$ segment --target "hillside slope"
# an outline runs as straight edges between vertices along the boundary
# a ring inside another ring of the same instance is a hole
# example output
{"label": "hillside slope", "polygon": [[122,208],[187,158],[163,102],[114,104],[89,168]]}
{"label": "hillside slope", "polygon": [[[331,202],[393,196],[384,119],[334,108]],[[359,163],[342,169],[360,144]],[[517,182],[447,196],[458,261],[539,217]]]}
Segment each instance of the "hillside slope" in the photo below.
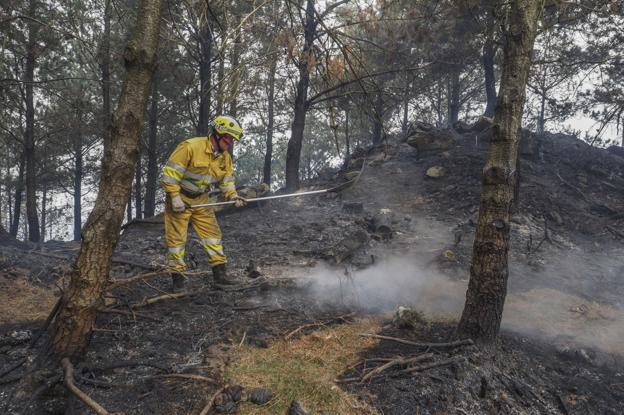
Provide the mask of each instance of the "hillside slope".
{"label": "hillside slope", "polygon": [[[169,290],[169,278],[159,270],[163,252],[163,227],[158,219],[127,225],[116,252],[112,278],[121,283],[111,292],[83,364],[81,386],[107,409],[132,414],[199,413],[217,386],[205,382],[157,380],[164,374],[191,374],[221,381],[225,367],[238,356],[237,345],[264,348],[300,327],[299,335],[306,335],[322,325],[329,326],[365,316],[381,319],[380,333],[419,342],[447,341],[462,309],[478,207],[480,178],[488,141],[487,124],[455,131],[415,130],[407,142],[391,141],[380,147],[355,151],[347,171],[326,172],[307,187],[311,189],[330,187],[356,177],[355,183],[342,193],[274,201],[219,214],[230,271],[245,283],[226,291],[215,290],[209,281],[206,258],[195,236],[186,247],[190,269],[187,293],[175,299],[166,295],[157,302],[149,300]],[[434,362],[451,361],[417,376],[392,374],[369,383],[346,383],[343,389],[385,414],[414,413],[621,413],[623,409],[621,344],[624,338],[624,158],[589,146],[570,136],[525,134],[521,157],[521,187],[513,226],[508,299],[503,323],[505,330],[494,364],[475,346],[434,352]],[[50,243],[27,250],[13,245],[1,246],[3,295],[23,298],[19,283],[51,290],[76,252],[74,244]],[[386,315],[400,305],[417,307],[431,322],[406,330],[384,323]],[[362,360],[408,356],[423,350],[386,341],[360,351]],[[3,339],[30,337],[37,326],[31,314],[14,313],[2,328]],[[0,369],[28,354],[23,341],[6,341],[0,354]],[[344,371],[340,378],[362,378],[358,366]],[[124,286],[122,280],[147,271],[146,278]],[[9,384],[0,385],[0,395],[7,397]],[[307,398],[282,394],[279,399]],[[311,407],[315,414],[325,408]]]}

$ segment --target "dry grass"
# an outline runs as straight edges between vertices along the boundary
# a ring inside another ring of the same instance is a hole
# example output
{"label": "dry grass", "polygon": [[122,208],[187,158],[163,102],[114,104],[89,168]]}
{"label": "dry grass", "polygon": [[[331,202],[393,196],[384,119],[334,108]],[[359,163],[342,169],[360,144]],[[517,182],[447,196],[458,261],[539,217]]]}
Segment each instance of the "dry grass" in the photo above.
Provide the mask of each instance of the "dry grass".
{"label": "dry grass", "polygon": [[361,332],[376,333],[380,328],[378,321],[366,319],[317,331],[309,335],[289,341],[279,340],[266,349],[259,349],[245,346],[240,348],[226,372],[226,378],[247,388],[260,387],[267,387],[276,394],[275,398],[264,406],[259,406],[247,403],[242,406],[241,414],[284,414],[293,399],[299,400],[305,408],[313,413],[324,411],[335,414],[348,415],[378,414],[374,409],[341,389],[333,382],[344,370],[359,361],[361,352],[377,344],[378,340],[357,336]]}
{"label": "dry grass", "polygon": [[55,292],[55,288],[48,289],[35,286],[29,283],[25,277],[8,277],[0,272],[0,324],[39,320],[45,319],[55,304],[57,299]]}

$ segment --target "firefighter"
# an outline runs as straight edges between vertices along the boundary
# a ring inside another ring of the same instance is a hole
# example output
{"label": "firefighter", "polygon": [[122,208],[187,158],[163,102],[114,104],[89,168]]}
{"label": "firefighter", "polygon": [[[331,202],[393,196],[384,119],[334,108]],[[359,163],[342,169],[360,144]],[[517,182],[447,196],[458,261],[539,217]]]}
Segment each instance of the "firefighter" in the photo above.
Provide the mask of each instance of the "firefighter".
{"label": "firefighter", "polygon": [[[208,256],[208,261],[211,266],[214,280],[217,285],[226,285],[236,283],[227,276],[226,268],[227,259],[223,251],[221,230],[216,219],[214,209],[209,207],[189,208],[186,206],[209,203],[211,195],[221,192],[226,200],[234,201],[237,208],[246,205],[246,200],[237,194],[233,172],[233,161],[229,151],[235,141],[239,143],[243,135],[243,130],[239,122],[231,116],[219,115],[210,121],[208,136],[190,138],[180,143],[170,156],[163,170],[162,184],[167,195],[164,215],[165,235],[167,250],[167,264],[173,271],[183,271],[187,268],[184,260],[185,248],[189,220],[200,240],[201,244]],[[185,278],[181,275],[174,273],[172,277],[173,292],[184,289]]]}

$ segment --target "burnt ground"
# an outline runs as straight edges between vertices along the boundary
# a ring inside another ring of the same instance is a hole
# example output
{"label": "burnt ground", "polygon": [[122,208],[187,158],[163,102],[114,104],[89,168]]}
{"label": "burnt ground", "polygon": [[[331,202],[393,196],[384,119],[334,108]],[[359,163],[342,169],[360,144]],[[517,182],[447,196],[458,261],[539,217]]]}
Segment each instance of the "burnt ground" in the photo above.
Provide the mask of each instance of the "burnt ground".
{"label": "burnt ground", "polygon": [[[225,380],[221,375],[236,346],[243,343],[265,348],[269,341],[309,322],[335,321],[336,316],[374,314],[405,304],[451,320],[404,331],[387,324],[384,334],[426,342],[448,340],[462,307],[477,216],[480,179],[489,133],[465,129],[462,134],[452,134],[451,145],[425,151],[395,140],[379,148],[356,151],[348,171],[326,172],[307,187],[313,189],[336,185],[362,172],[357,182],[343,193],[276,201],[219,214],[230,269],[243,283],[224,292],[209,284],[205,256],[194,236],[186,246],[190,269],[186,295],[147,304],[145,299],[169,292],[169,276],[157,275],[114,289],[108,297],[89,348],[77,370],[76,383],[107,410],[132,414],[197,414]],[[563,135],[526,135],[522,149],[520,199],[513,224],[508,303],[503,321],[504,331],[493,358],[474,346],[436,352],[435,359],[457,358],[450,365],[432,368],[414,376],[397,375],[391,371],[368,383],[346,383],[342,385],[386,414],[427,413],[549,413],[582,414],[623,413],[624,369],[620,346],[624,338],[624,245],[624,158]],[[3,373],[34,353],[26,347],[47,313],[23,312],[28,303],[51,304],[35,296],[55,291],[79,246],[72,243],[51,242],[36,246],[11,243],[0,246],[0,284],[4,302],[0,342],[0,401],[6,401],[25,365]],[[127,225],[117,249],[111,278],[118,280],[160,268],[164,246],[162,223],[156,218]],[[424,350],[384,340],[375,348],[364,352],[362,358],[409,356]],[[64,413],[64,399],[49,399],[45,409],[28,409],[22,413]],[[433,165],[446,168],[443,177],[429,179],[424,173]],[[88,413],[82,404],[72,401],[73,413]],[[25,287],[35,291],[20,302]],[[344,376],[360,376],[355,369]]]}

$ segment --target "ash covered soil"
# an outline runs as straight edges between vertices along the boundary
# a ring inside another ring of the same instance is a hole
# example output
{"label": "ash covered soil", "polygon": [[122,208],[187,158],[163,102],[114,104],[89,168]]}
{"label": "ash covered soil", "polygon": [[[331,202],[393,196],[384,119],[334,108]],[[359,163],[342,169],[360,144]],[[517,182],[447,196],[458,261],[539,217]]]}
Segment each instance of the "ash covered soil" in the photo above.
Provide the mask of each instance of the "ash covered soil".
{"label": "ash covered soil", "polygon": [[[130,414],[198,414],[227,380],[222,375],[241,343],[261,348],[307,324],[297,335],[304,335],[319,328],[311,323],[342,324],[363,316],[374,316],[386,323],[378,334],[419,343],[450,342],[463,305],[479,201],[480,177],[487,151],[489,131],[481,125],[459,128],[460,132],[416,129],[406,142],[390,141],[385,146],[355,151],[347,170],[325,172],[305,188],[311,190],[338,185],[361,174],[353,185],[341,193],[273,201],[219,214],[230,271],[242,284],[218,291],[211,283],[204,252],[192,233],[187,246],[187,260],[190,266],[186,291],[175,299],[168,295],[171,279],[159,270],[164,249],[162,220],[158,217],[126,225],[116,252],[111,278],[116,287],[108,292],[89,350],[76,369],[76,384],[109,411]],[[501,339],[494,353],[473,345],[440,347],[407,344],[388,339],[361,353],[362,363],[343,372],[337,384],[384,414],[461,414],[506,413],[619,414],[624,412],[624,225],[624,158],[606,150],[594,148],[570,136],[547,134],[540,136],[525,132],[521,151],[519,201],[512,226],[509,287]],[[34,246],[4,239],[0,249],[0,402],[6,402],[25,365],[19,364],[36,353],[27,347],[40,329],[79,245],[72,243],[51,242]],[[427,320],[401,329],[387,317],[397,306],[410,306],[427,315]],[[66,413],[61,383],[49,392],[46,408],[30,409],[23,413]],[[396,364],[360,380],[382,363],[426,354],[418,364]],[[89,413],[81,403],[70,400],[71,413]],[[319,414],[323,408],[308,408],[309,413]],[[123,283],[141,273],[145,278]]]}

